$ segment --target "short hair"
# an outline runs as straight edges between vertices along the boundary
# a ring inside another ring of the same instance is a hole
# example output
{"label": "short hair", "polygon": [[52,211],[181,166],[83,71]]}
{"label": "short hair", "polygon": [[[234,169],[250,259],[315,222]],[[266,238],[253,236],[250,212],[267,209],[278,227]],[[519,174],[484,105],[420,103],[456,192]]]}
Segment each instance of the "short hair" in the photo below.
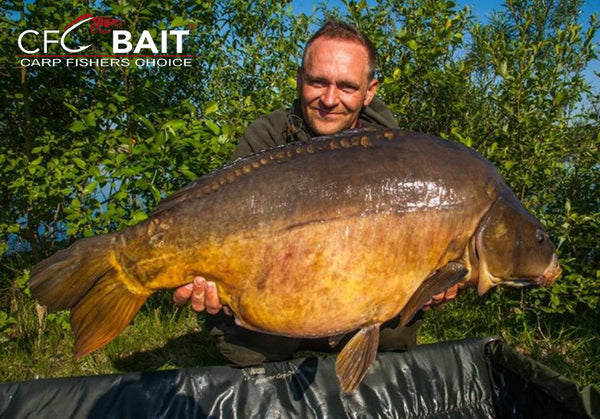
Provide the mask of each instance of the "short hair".
{"label": "short hair", "polygon": [[375,48],[367,36],[354,26],[350,24],[337,20],[328,21],[316,32],[312,36],[308,41],[304,49],[302,60],[302,67],[306,59],[307,51],[317,38],[340,39],[356,42],[360,44],[366,48],[368,56],[368,79],[371,80],[374,78],[376,66],[376,61],[377,57]]}

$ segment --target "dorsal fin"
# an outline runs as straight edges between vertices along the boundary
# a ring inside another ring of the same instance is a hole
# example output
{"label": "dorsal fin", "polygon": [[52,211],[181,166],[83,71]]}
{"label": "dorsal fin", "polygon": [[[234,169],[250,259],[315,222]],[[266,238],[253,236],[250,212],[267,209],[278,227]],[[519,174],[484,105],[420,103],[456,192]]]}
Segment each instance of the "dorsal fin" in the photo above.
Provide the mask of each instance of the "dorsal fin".
{"label": "dorsal fin", "polygon": [[368,128],[352,130],[330,136],[318,137],[308,142],[294,142],[256,153],[235,160],[213,172],[199,178],[165,199],[149,215],[155,215],[171,208],[189,199],[195,199],[217,191],[223,186],[251,173],[256,170],[273,163],[283,163],[299,156],[331,151],[353,148],[369,148],[384,140],[390,141],[397,137],[403,131],[395,130],[387,130]]}

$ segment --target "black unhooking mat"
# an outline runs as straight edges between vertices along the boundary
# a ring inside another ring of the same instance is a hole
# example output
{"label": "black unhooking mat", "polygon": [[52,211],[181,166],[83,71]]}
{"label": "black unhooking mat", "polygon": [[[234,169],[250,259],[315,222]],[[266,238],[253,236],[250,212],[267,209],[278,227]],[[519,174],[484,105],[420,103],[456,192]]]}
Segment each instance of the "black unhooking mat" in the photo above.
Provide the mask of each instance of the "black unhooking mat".
{"label": "black unhooking mat", "polygon": [[497,338],[485,338],[426,345],[401,353],[380,353],[356,392],[349,394],[341,394],[334,369],[335,357],[309,358],[268,364],[251,368],[210,367],[165,371],[4,383],[0,385],[0,417],[7,418],[254,418],[565,418],[600,418],[600,393],[592,387],[581,388],[540,364],[520,354]]}

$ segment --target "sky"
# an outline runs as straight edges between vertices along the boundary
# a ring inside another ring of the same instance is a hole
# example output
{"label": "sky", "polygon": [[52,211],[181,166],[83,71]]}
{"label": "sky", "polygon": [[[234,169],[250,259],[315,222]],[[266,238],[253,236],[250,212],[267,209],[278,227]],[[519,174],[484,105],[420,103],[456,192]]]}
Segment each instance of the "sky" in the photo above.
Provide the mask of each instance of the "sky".
{"label": "sky", "polygon": [[[494,11],[501,11],[504,0],[455,0],[459,8],[467,6],[471,9],[472,14],[482,23],[487,22]],[[600,0],[586,0],[582,9],[582,23],[586,29],[590,14],[598,13],[600,19]],[[587,80],[591,83],[595,90],[600,90],[600,77],[594,75],[594,72],[600,73],[600,60],[594,60],[584,73]],[[314,6],[323,2],[323,0],[292,0],[293,7],[296,12],[300,12],[311,13]],[[340,0],[331,0],[327,2],[329,7],[339,6],[342,11],[343,7]],[[600,31],[596,33],[595,40],[597,47],[598,54],[600,54]]]}

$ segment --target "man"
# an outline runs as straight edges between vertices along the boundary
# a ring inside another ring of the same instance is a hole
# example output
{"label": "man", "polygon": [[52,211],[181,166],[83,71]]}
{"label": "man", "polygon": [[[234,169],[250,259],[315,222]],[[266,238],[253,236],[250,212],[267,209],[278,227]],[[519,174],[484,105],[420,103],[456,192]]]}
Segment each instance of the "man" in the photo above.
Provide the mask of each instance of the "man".
{"label": "man", "polygon": [[[369,40],[353,26],[340,22],[328,22],[311,37],[304,50],[302,65],[297,71],[297,86],[298,98],[290,109],[282,109],[261,117],[251,124],[242,137],[234,155],[236,158],[294,141],[306,141],[315,136],[335,134],[348,129],[370,126],[398,128],[396,121],[386,105],[375,97],[379,82],[374,78],[376,63],[376,52]],[[296,339],[254,332],[238,327],[231,315],[221,306],[214,283],[196,277],[193,282],[176,290],[172,299],[180,306],[191,300],[192,308],[198,311],[207,310],[207,325],[211,334],[217,338],[217,344],[222,353],[231,361],[240,365],[252,365],[264,362],[289,359],[298,350],[334,351],[342,346],[349,336],[331,346],[329,339]],[[407,349],[416,345],[416,332],[421,320],[415,321],[404,327],[398,327],[398,318],[382,325],[379,350],[394,350]],[[445,293],[435,297],[435,303],[454,298],[457,290],[456,285]]]}

